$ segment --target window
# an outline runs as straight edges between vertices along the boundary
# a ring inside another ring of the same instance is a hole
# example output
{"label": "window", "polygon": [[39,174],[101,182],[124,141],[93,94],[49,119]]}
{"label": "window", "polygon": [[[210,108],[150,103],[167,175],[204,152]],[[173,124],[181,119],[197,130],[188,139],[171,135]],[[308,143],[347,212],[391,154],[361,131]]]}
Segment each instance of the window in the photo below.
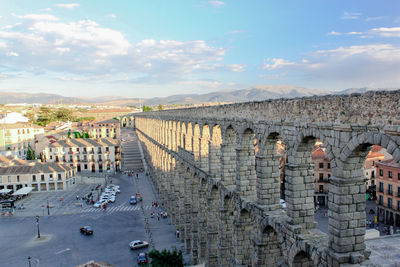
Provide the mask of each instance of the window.
{"label": "window", "polygon": [[324,186],[323,185],[319,185],[319,192],[322,193],[324,192]]}
{"label": "window", "polygon": [[41,181],[44,181],[45,180],[44,175],[43,173],[41,176]]}
{"label": "window", "polygon": [[384,184],[385,183],[381,182],[379,184],[379,192],[383,193],[384,189]]}
{"label": "window", "polygon": [[331,174],[328,174],[327,177],[330,178],[331,176]]}
{"label": "window", "polygon": [[397,204],[397,210],[400,211],[400,201],[398,199]]}
{"label": "window", "polygon": [[17,175],[17,182],[20,182],[20,177],[21,176]]}
{"label": "window", "polygon": [[49,151],[52,152],[52,148],[49,148]]}
{"label": "window", "polygon": [[53,155],[50,155],[50,159],[51,161],[53,157],[51,156]]}
{"label": "window", "polygon": [[78,153],[80,151],[79,147],[77,147],[76,150]]}
{"label": "window", "polygon": [[61,180],[62,179],[61,174],[58,174],[58,180]]}
{"label": "window", "polygon": [[397,196],[400,197],[400,187],[398,185],[397,192]]}
{"label": "window", "polygon": [[381,194],[379,197],[379,205],[381,205],[382,207],[383,203],[383,197]]}
{"label": "window", "polygon": [[8,176],[8,181],[10,184],[11,180],[11,176]]}
{"label": "window", "polygon": [[324,177],[323,173],[319,173],[319,181],[322,181]]}
{"label": "window", "polygon": [[393,206],[392,202],[392,198],[388,198],[388,208],[392,208]]}
{"label": "window", "polygon": [[398,180],[400,180],[400,173],[398,173]]}
{"label": "window", "polygon": [[32,181],[35,182],[36,182],[36,175],[32,175]]}
{"label": "window", "polygon": [[381,168],[379,171],[380,176],[383,176],[383,170]]}
{"label": "window", "polygon": [[393,186],[390,184],[388,184],[388,193],[389,195],[393,195]]}
{"label": "window", "polygon": [[371,178],[375,178],[375,171],[373,169],[371,173]]}
{"label": "window", "polygon": [[392,178],[392,171],[388,171],[388,174],[389,178]]}
{"label": "window", "polygon": [[322,169],[324,168],[324,163],[322,162],[320,163],[319,164],[319,168]]}
{"label": "window", "polygon": [[84,164],[84,169],[88,169],[88,165],[86,164]]}
{"label": "window", "polygon": [[[105,150],[107,152],[109,152],[109,147],[106,147]],[[399,174],[399,180],[400,178],[400,172]]]}
{"label": "window", "polygon": [[330,163],[327,163],[327,168],[330,169],[331,167],[330,168]]}

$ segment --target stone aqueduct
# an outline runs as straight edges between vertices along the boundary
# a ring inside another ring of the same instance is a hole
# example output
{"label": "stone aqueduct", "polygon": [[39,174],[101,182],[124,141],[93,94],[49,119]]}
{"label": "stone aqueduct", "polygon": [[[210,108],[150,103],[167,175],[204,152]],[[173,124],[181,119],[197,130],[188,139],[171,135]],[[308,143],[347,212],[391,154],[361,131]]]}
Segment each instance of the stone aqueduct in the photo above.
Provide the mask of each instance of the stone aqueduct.
{"label": "stone aqueduct", "polygon": [[[130,114],[120,120],[130,121],[130,116],[135,118],[128,126],[134,127],[144,148],[145,156],[162,201],[170,214],[174,225],[181,233],[180,237],[195,263],[205,262],[207,266],[368,266],[370,253],[365,247],[365,200],[366,186],[362,166],[372,144],[383,146],[399,162],[400,155],[400,91],[339,96],[329,96],[274,100],[226,105]],[[318,139],[322,142],[330,161],[332,173],[328,187],[329,225],[329,235],[318,231],[314,219],[314,179],[311,155],[314,144]],[[287,207],[284,211],[280,204],[279,159],[277,145],[278,140],[284,144],[286,157],[285,172],[285,196]]]}

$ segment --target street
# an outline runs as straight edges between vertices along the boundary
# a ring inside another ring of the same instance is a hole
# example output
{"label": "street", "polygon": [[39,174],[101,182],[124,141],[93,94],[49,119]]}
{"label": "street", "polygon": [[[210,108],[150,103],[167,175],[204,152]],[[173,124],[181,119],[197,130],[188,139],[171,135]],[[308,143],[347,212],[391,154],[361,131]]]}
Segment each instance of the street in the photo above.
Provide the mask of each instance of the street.
{"label": "street", "polygon": [[[76,201],[76,194],[83,195],[91,191],[92,185],[78,185],[71,191],[58,191],[33,194],[23,201],[25,209],[16,211],[16,217],[0,217],[0,248],[0,266],[28,266],[28,256],[31,256],[31,266],[61,266],[73,266],[93,260],[99,262],[105,262],[118,266],[136,266],[136,259],[139,252],[150,251],[153,247],[160,250],[176,247],[183,250],[183,245],[175,236],[175,229],[171,224],[170,218],[163,219],[151,218],[150,214],[156,209],[152,207],[152,201],[158,201],[148,177],[143,171],[137,177],[120,174],[110,177],[113,183],[120,186],[121,193],[117,194],[115,203],[109,203],[105,211],[86,204],[81,207],[75,205]],[[149,248],[132,251],[129,247],[129,242],[136,239],[148,241],[150,244]],[[82,235],[79,230],[83,225],[90,225],[94,231],[93,237]],[[141,193],[143,201],[135,205],[129,205],[130,196],[136,193]],[[38,232],[35,215],[39,215],[40,239],[36,239]],[[47,199],[50,204],[50,216],[47,215]]]}

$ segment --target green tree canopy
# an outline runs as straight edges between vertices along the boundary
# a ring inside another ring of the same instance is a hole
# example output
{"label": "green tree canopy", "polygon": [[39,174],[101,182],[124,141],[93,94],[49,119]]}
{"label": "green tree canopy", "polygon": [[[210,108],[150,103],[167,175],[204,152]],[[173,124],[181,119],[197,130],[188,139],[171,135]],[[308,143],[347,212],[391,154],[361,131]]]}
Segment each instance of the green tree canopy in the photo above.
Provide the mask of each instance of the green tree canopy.
{"label": "green tree canopy", "polygon": [[35,160],[36,156],[35,158],[35,152],[29,145],[28,148],[26,159],[29,160]]}
{"label": "green tree canopy", "polygon": [[55,112],[55,116],[57,120],[62,121],[72,121],[74,118],[72,114],[73,113],[72,110],[65,108],[60,108]]}
{"label": "green tree canopy", "polygon": [[164,109],[162,104],[159,104],[158,106],[158,110],[163,110]]}
{"label": "green tree canopy", "polygon": [[179,251],[175,248],[171,251],[165,249],[161,251],[161,252],[155,249],[154,249],[149,252],[149,256],[151,257],[151,266],[158,267],[183,267],[183,258],[182,251]]}
{"label": "green tree canopy", "polygon": [[148,106],[143,106],[143,112],[147,112],[152,111],[152,108]]}

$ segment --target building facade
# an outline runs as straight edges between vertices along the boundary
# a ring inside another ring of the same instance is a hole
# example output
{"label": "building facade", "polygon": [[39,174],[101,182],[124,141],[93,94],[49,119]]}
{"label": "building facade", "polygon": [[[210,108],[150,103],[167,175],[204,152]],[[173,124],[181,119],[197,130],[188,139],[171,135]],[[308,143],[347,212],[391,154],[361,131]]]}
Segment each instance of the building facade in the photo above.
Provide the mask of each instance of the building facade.
{"label": "building facade", "polygon": [[64,162],[74,169],[77,172],[91,172],[95,173],[112,172],[119,170],[120,164],[120,152],[119,143],[117,140],[109,138],[94,139],[86,138],[81,138],[79,139],[70,139],[60,140],[50,144],[43,151],[42,160],[46,162]]}
{"label": "building facade", "polygon": [[0,155],[7,156],[16,156],[21,159],[25,159],[27,152],[29,146],[33,148],[35,147],[35,136],[42,134],[44,134],[44,128],[36,125],[24,123],[16,123],[14,124],[0,124]]}
{"label": "building facade", "polygon": [[18,160],[2,156],[0,159],[0,189],[9,189],[15,192],[17,190],[23,187],[32,187],[34,191],[43,191],[62,190],[66,189],[75,183],[75,172],[68,164],[51,162],[49,163],[44,163],[37,161],[32,161]]}
{"label": "building facade", "polygon": [[392,160],[389,160],[376,163],[376,169],[377,173],[376,175],[377,197],[376,203],[377,205],[377,212],[379,221],[383,222],[391,225],[400,226],[400,168],[398,162],[397,164]]}
{"label": "building facade", "polygon": [[111,120],[107,120],[99,122],[90,122],[86,123],[82,126],[83,130],[87,132],[91,138],[104,138],[119,139],[120,137],[120,123],[118,120],[114,119],[109,119]]}

